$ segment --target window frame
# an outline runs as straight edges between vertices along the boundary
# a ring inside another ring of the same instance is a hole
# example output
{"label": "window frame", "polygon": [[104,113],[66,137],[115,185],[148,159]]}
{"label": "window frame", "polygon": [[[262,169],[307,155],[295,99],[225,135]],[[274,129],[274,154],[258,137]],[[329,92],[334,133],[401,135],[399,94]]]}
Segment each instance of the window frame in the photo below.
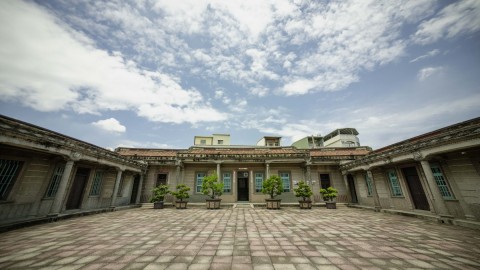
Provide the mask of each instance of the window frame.
{"label": "window frame", "polygon": [[372,197],[373,195],[373,186],[372,179],[367,175],[369,174],[365,173],[365,178],[367,190],[367,197]]}
{"label": "window frame", "polygon": [[[222,179],[222,183],[224,184],[223,193],[228,194],[232,193],[233,187],[232,185],[233,181],[233,172],[229,171],[225,171],[221,173]],[[230,182],[229,184],[230,188],[229,191],[226,191],[226,187],[227,187],[225,180],[225,174],[230,174],[229,178]]]}
{"label": "window frame", "polygon": [[[254,172],[254,183],[255,193],[262,193],[263,185],[264,180],[265,182],[265,173],[260,171],[256,171],[258,172]],[[261,178],[262,178],[260,184],[260,190],[257,189],[257,183],[258,185],[257,179],[258,181],[257,177],[257,174],[261,174],[262,175]]]}
{"label": "window frame", "polygon": [[[199,171],[195,172],[195,180],[194,178],[195,184],[195,193],[201,193],[202,183],[203,183],[203,179],[208,175],[206,171]],[[203,174],[203,178],[202,176],[200,183],[199,184],[199,179],[198,175],[200,174]]]}
{"label": "window frame", "polygon": [[[7,166],[3,169],[0,172],[0,179],[2,179],[6,181],[0,181],[5,183],[7,184],[1,185],[4,187],[3,190],[4,191],[0,190],[0,201],[7,201],[16,183],[16,182],[20,175],[24,167],[25,163],[25,162],[21,160],[9,159],[0,159],[0,161],[10,162],[14,162],[16,167],[12,174],[11,169],[11,164],[8,168]],[[4,170],[6,169],[10,169],[8,171]],[[5,176],[5,179],[4,178],[3,176]]]}
{"label": "window frame", "polygon": [[319,176],[320,188],[325,188],[324,185],[323,187],[322,175],[326,175],[328,176],[328,180],[329,186],[327,187],[326,188],[331,187],[332,187],[332,183],[331,176],[329,173],[319,173]]}
{"label": "window frame", "polygon": [[[401,186],[397,171],[393,168],[389,169],[388,168],[386,172],[391,192],[391,197],[404,197],[403,192],[402,186]],[[392,179],[391,174],[389,174],[393,172],[394,176],[394,179]],[[397,191],[400,193],[399,194],[395,192]],[[393,182],[396,181],[396,183]]]}
{"label": "window frame", "polygon": [[102,188],[104,176],[105,176],[105,171],[101,170],[96,170],[93,177],[91,186],[89,194],[90,197],[97,197],[101,195]]}
{"label": "window frame", "polygon": [[65,169],[66,164],[57,164],[54,169],[50,178],[50,181],[45,192],[44,198],[47,199],[51,199],[55,198],[60,183]]}
{"label": "window frame", "polygon": [[[435,181],[437,188],[438,188],[441,195],[444,200],[456,200],[455,196],[451,188],[443,170],[442,167],[439,162],[429,162],[429,166]],[[434,170],[439,170],[435,173]],[[439,183],[439,182],[443,182],[444,183]],[[449,193],[446,195],[444,194]]]}
{"label": "window frame", "polygon": [[[291,172],[289,171],[279,171],[278,174],[282,181],[283,187],[283,193],[291,192],[292,188],[292,185],[291,180],[292,182]],[[288,174],[288,191],[286,188],[285,182],[283,178],[282,179],[282,174]]]}

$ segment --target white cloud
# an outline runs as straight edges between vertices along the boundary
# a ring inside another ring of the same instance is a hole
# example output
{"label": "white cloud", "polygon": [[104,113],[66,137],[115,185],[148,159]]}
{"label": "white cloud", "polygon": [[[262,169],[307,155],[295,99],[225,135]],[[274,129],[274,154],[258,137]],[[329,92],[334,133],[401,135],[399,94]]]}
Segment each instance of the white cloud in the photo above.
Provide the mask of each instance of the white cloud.
{"label": "white cloud", "polygon": [[[397,59],[403,56],[406,45],[401,39],[402,26],[406,21],[417,20],[426,15],[433,4],[426,1],[419,1],[414,5],[397,2],[386,5],[378,1],[342,1],[310,7],[316,12],[302,14],[285,22],[285,30],[291,38],[293,45],[305,46],[306,51],[294,61],[289,60],[282,63],[285,68],[291,69],[290,75],[284,77],[284,85],[279,89],[281,94],[290,95],[303,95],[311,92],[340,90],[359,80],[359,72],[368,71]],[[318,44],[314,47],[306,45],[310,43]]]}
{"label": "white cloud", "polygon": [[132,110],[151,121],[181,123],[186,122],[190,123],[225,120],[228,115],[220,113],[204,102],[201,94],[196,89],[184,89],[180,84],[180,78],[160,72],[143,70],[134,62],[129,60],[120,53],[110,53],[96,48],[94,42],[80,33],[64,25],[51,15],[33,3],[26,3],[19,1],[1,1],[0,8],[2,49],[0,53],[0,100],[16,101],[40,111],[54,111],[71,109],[79,113],[91,113],[96,114],[110,110]]}
{"label": "white cloud", "polygon": [[436,67],[427,67],[422,69],[417,73],[417,77],[419,81],[425,81],[425,80],[433,75],[438,73],[442,71],[444,68],[440,66]]}
{"label": "white cloud", "polygon": [[[242,87],[252,95],[261,97],[274,93],[282,95],[302,95],[319,91],[335,91],[343,89],[360,80],[360,73],[394,61],[403,56],[407,44],[401,39],[404,26],[409,23],[415,23],[432,14],[436,2],[425,0],[390,3],[386,5],[382,2],[372,0],[368,1],[314,2],[301,1],[293,2],[287,0],[255,1],[190,0],[184,1],[167,0],[134,4],[124,3],[99,3],[85,7],[85,13],[69,15],[68,20],[74,24],[81,22],[81,28],[87,33],[92,32],[110,47],[125,51],[135,51],[134,58],[140,62],[155,66],[182,79],[192,75],[203,80],[225,81]],[[144,10],[154,10],[150,14]],[[95,27],[90,24],[93,19]]]}
{"label": "white cloud", "polygon": [[413,39],[416,43],[423,44],[428,44],[443,38],[452,38],[462,34],[472,33],[480,30],[480,1],[474,0],[464,0],[460,1],[456,1],[442,9],[437,16],[420,24],[416,33],[414,34]]}
{"label": "white cloud", "polygon": [[126,131],[126,127],[120,124],[120,122],[114,118],[108,118],[110,119],[101,120],[94,122],[91,124],[106,131],[112,132],[123,133]]}
{"label": "white cloud", "polygon": [[410,63],[413,63],[418,61],[421,60],[435,56],[439,54],[440,52],[441,51],[437,49],[433,49],[435,50],[432,50],[425,54],[417,57],[416,58],[411,60]]}

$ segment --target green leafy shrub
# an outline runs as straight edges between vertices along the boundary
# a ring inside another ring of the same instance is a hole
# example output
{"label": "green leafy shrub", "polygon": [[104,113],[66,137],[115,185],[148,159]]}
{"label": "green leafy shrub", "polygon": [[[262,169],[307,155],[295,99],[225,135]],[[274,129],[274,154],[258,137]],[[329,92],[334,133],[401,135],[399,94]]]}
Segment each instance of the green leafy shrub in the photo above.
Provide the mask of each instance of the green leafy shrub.
{"label": "green leafy shrub", "polygon": [[224,184],[219,182],[218,181],[218,177],[216,171],[213,172],[213,173],[209,175],[204,178],[202,183],[201,192],[205,195],[209,196],[211,199],[215,199],[222,195],[223,193]]}
{"label": "green leafy shrub", "polygon": [[151,198],[150,202],[155,202],[164,201],[165,196],[171,193],[168,185],[159,185],[152,190],[153,194],[152,198]]}
{"label": "green leafy shrub", "polygon": [[177,184],[176,190],[175,192],[171,192],[171,194],[181,201],[183,201],[183,199],[188,199],[189,197],[188,190],[189,192],[190,188],[184,184],[179,184],[178,186]]}
{"label": "green leafy shrub", "polygon": [[331,187],[326,188],[328,189],[320,189],[320,193],[321,193],[325,201],[333,201],[333,199],[337,197],[338,192],[335,188]]}
{"label": "green leafy shrub", "polygon": [[282,194],[283,190],[283,184],[281,178],[277,175],[273,175],[264,181],[263,186],[262,193],[270,195],[270,199],[274,199],[275,197],[276,196]]}
{"label": "green leafy shrub", "polygon": [[310,198],[313,194],[311,187],[303,181],[301,181],[298,183],[298,187],[294,189],[295,196],[298,197],[302,197],[303,201],[311,200],[310,199]]}

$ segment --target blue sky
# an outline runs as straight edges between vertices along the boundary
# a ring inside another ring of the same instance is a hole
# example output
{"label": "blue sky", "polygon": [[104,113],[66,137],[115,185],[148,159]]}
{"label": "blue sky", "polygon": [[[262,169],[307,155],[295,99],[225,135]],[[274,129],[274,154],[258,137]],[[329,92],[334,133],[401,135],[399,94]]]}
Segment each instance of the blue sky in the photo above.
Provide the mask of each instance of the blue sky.
{"label": "blue sky", "polygon": [[264,135],[283,136],[283,146],[308,135],[317,134],[325,135],[336,128],[353,127],[359,131],[361,144],[377,148],[445,126],[480,116],[480,1],[283,1],[204,1],[198,0],[150,1],[5,1],[0,1],[0,113],[56,131],[106,148],[127,147],[184,148],[193,145],[193,136],[229,132],[232,144],[253,145]]}

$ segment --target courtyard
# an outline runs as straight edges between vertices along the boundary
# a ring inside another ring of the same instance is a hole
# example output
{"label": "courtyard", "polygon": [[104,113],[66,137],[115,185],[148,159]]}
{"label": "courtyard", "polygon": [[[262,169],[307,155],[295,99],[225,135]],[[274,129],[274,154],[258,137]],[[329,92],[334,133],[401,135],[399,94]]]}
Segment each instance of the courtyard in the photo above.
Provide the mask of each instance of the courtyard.
{"label": "courtyard", "polygon": [[253,269],[416,269],[480,269],[480,231],[455,226],[434,223],[420,219],[344,207],[334,210],[315,208],[311,210],[302,210],[292,207],[285,207],[277,211],[260,208],[225,208],[218,210],[208,210],[201,208],[178,210],[171,208],[160,210],[138,208],[70,219],[18,229],[0,234],[0,269],[240,269],[244,270]]}

